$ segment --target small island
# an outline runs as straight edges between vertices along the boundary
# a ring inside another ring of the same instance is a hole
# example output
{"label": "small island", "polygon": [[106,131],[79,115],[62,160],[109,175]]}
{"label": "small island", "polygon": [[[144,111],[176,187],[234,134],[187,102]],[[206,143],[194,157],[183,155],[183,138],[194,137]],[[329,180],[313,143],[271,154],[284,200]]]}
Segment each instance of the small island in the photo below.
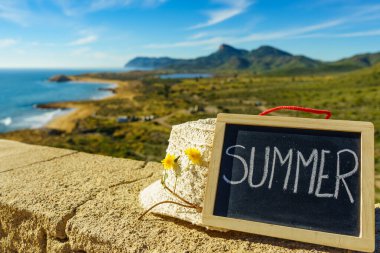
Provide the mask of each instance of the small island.
{"label": "small island", "polygon": [[57,83],[64,82],[68,82],[73,80],[69,77],[65,75],[56,75],[50,78],[49,79],[50,82],[59,82]]}

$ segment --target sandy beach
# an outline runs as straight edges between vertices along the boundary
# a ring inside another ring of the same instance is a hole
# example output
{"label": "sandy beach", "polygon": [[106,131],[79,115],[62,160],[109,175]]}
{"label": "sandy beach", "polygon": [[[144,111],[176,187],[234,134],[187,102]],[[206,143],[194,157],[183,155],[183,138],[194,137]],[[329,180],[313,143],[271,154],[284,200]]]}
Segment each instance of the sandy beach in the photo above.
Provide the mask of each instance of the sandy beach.
{"label": "sandy beach", "polygon": [[56,130],[68,133],[71,133],[75,128],[78,120],[83,119],[95,114],[98,108],[94,102],[101,100],[108,100],[113,99],[124,98],[133,99],[134,95],[130,90],[131,82],[127,81],[113,80],[108,80],[92,78],[88,77],[70,76],[71,82],[92,83],[98,83],[111,84],[116,86],[111,89],[115,92],[110,96],[96,100],[77,101],[65,102],[58,102],[46,104],[42,104],[37,107],[44,109],[72,109],[71,111],[62,115],[56,117],[46,124],[44,128]]}

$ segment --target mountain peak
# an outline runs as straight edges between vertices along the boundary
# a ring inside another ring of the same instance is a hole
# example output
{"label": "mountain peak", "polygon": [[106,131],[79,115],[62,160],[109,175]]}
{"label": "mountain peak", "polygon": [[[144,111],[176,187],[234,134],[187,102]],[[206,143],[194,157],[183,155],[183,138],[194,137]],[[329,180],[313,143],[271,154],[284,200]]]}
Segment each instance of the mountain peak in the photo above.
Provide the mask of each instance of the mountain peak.
{"label": "mountain peak", "polygon": [[225,44],[221,44],[219,47],[218,51],[233,51],[237,50],[237,49],[229,45]]}
{"label": "mountain peak", "polygon": [[263,45],[256,49],[251,51],[252,54],[256,56],[292,56],[291,54],[276,48],[268,45]]}
{"label": "mountain peak", "polygon": [[263,45],[259,47],[255,50],[280,50],[272,46],[268,45]]}

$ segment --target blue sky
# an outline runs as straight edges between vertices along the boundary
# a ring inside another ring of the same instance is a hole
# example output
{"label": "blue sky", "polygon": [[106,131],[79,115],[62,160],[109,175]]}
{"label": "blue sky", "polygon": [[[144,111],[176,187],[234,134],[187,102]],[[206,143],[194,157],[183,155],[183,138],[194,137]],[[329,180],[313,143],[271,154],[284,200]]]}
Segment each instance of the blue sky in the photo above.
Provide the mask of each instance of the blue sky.
{"label": "blue sky", "polygon": [[236,0],[58,0],[0,0],[0,68],[26,67],[31,68],[113,68],[122,67],[127,61],[136,56],[168,56],[182,58],[190,58],[208,54],[216,50],[220,44],[226,43],[239,48],[252,49],[264,45],[271,45],[295,54],[303,54],[310,57],[323,60],[334,60],[359,53],[380,51],[380,0],[374,0]]}

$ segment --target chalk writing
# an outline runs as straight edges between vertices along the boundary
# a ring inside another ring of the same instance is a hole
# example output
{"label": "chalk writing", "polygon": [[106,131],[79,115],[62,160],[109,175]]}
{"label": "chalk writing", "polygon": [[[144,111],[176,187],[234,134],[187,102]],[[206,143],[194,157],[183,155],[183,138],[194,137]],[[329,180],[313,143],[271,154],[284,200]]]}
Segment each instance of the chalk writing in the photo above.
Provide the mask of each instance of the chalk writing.
{"label": "chalk writing", "polygon": [[[272,164],[267,187],[271,190],[276,176],[276,170],[280,169],[287,164],[286,169],[286,173],[282,187],[284,191],[288,189],[289,182],[291,178],[292,169],[295,169],[294,183],[292,191],[294,194],[298,194],[299,174],[300,169],[306,169],[312,164],[310,172],[310,178],[308,190],[308,194],[312,194],[319,198],[333,198],[338,199],[341,189],[340,185],[342,184],[351,204],[355,202],[347,181],[347,179],[355,174],[358,170],[359,162],[358,156],[353,150],[347,149],[338,150],[333,157],[336,159],[334,171],[335,171],[335,177],[330,177],[330,175],[324,173],[326,165],[326,155],[331,153],[331,150],[320,149],[313,149],[307,160],[301,150],[290,149],[283,151],[276,147],[265,147],[265,152],[263,172],[261,177],[254,181],[255,173],[259,169],[255,167],[256,147],[250,147],[249,167],[246,160],[243,156],[236,154],[236,149],[248,150],[245,146],[239,145],[233,145],[226,149],[225,154],[234,158],[241,162],[243,171],[242,176],[239,180],[233,180],[224,175],[223,176],[224,181],[229,184],[234,185],[243,184],[246,180],[250,188],[259,188],[264,186],[268,178],[270,159]],[[345,152],[345,159],[353,159],[354,163],[351,170],[345,173],[341,174],[341,163],[343,162],[341,156]],[[330,180],[334,180],[335,187],[334,192],[321,192],[323,187],[324,182]],[[283,183],[279,179],[275,181]]]}

